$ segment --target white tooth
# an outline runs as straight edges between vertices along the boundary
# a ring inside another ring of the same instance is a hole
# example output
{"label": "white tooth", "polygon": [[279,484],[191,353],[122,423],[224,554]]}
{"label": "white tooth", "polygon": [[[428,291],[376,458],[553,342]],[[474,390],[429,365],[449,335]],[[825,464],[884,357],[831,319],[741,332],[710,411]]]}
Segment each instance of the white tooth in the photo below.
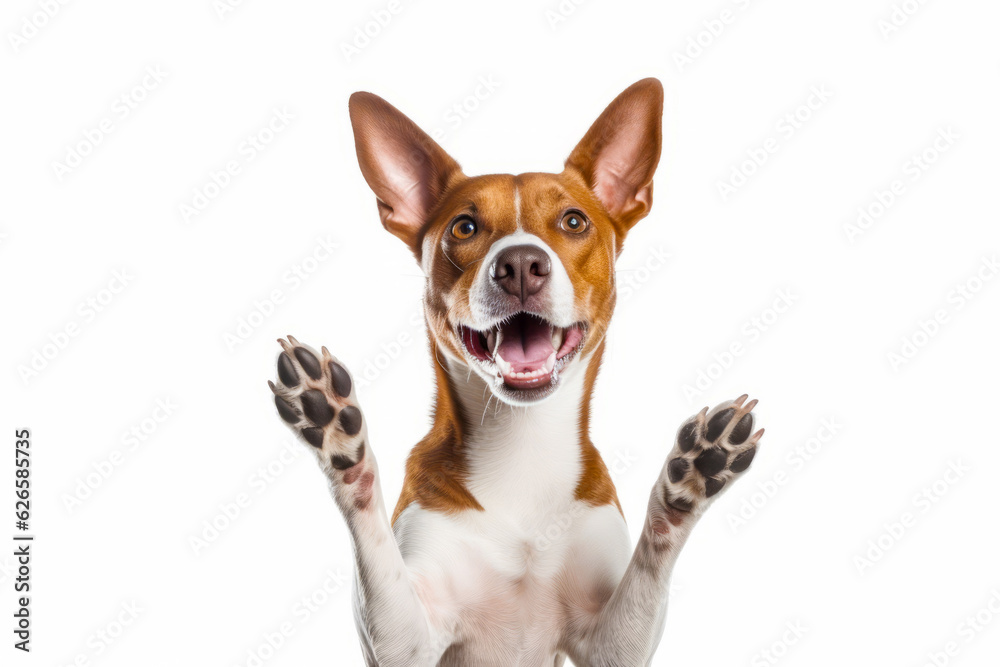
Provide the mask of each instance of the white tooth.
{"label": "white tooth", "polygon": [[546,360],[542,369],[546,372],[551,372],[554,368],[556,361],[556,352],[552,352]]}
{"label": "white tooth", "polygon": [[503,375],[511,375],[511,365],[507,362],[498,354],[494,356],[494,360]]}
{"label": "white tooth", "polygon": [[487,345],[487,349],[490,354],[492,354],[496,348],[497,337],[494,331],[490,330],[486,335]]}
{"label": "white tooth", "polygon": [[552,341],[553,348],[557,351],[561,348],[565,335],[565,329],[561,328],[553,328]]}

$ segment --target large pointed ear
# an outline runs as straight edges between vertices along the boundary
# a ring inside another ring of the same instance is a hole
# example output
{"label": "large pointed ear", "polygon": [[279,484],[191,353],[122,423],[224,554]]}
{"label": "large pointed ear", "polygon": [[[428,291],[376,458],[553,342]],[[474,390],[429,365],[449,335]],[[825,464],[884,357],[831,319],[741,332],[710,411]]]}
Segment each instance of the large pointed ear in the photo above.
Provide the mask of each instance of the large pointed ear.
{"label": "large pointed ear", "polygon": [[452,180],[461,175],[460,167],[435,141],[398,110],[380,97],[366,92],[357,92],[350,97],[349,107],[359,163],[364,177],[376,196],[380,217],[386,229],[406,242],[418,257],[420,256],[420,239],[431,212]]}
{"label": "large pointed ear", "polygon": [[656,78],[648,78],[631,85],[612,102],[595,122],[567,160],[566,167],[578,171],[614,220],[628,229],[648,213],[652,203],[652,179],[660,157],[662,136],[663,88]]}

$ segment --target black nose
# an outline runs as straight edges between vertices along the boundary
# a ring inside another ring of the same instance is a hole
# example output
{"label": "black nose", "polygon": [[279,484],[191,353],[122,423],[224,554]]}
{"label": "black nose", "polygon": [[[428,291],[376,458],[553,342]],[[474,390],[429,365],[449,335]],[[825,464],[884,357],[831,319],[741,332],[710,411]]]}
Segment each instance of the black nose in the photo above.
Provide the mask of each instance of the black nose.
{"label": "black nose", "polygon": [[551,264],[548,254],[535,245],[519,245],[504,249],[497,257],[491,269],[491,276],[504,291],[519,298],[522,304],[531,296],[539,292],[545,285],[551,270]]}

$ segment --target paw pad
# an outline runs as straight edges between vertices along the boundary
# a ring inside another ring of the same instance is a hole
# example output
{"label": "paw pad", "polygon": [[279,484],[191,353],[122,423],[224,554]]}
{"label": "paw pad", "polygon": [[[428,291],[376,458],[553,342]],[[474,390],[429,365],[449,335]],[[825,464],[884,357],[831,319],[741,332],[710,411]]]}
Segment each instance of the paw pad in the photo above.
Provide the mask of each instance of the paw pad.
{"label": "paw pad", "polygon": [[279,380],[288,387],[294,387],[299,385],[299,379],[296,369],[289,356],[284,352],[279,355],[278,366],[278,370]]}
{"label": "paw pad", "polygon": [[330,457],[330,462],[333,467],[338,470],[345,470],[354,466],[364,457],[365,449],[365,443],[363,440],[360,445],[355,459],[352,459],[339,454],[332,454]]}
{"label": "paw pad", "polygon": [[[291,424],[295,424],[299,421],[300,417],[299,413],[285,400],[281,396],[277,395],[275,397],[275,403],[280,416],[285,421]],[[275,389],[273,383],[268,383],[273,392]]]}
{"label": "paw pad", "polygon": [[322,428],[314,427],[309,427],[302,429],[301,433],[304,439],[310,444],[317,448],[321,448],[323,444],[324,434]]}
{"label": "paw pad", "polygon": [[705,480],[706,497],[711,497],[717,494],[726,484],[725,480],[721,480],[714,478],[709,478]]}
{"label": "paw pad", "polygon": [[335,412],[333,408],[329,405],[322,391],[313,389],[301,393],[300,399],[305,416],[311,421],[318,426],[325,426],[333,419]]}
{"label": "paw pad", "polygon": [[735,413],[735,409],[729,408],[716,414],[708,421],[708,425],[705,434],[705,439],[711,442],[715,442],[725,429],[730,423]]}
{"label": "paw pad", "polygon": [[677,442],[678,446],[682,452],[687,453],[693,449],[697,442],[697,432],[696,428],[697,424],[693,422],[689,422],[682,427],[678,435]]}
{"label": "paw pad", "polygon": [[756,453],[756,447],[752,447],[735,457],[730,467],[731,470],[736,473],[741,473],[748,469]]}
{"label": "paw pad", "polygon": [[294,354],[303,369],[312,379],[317,380],[322,377],[322,370],[319,361],[316,356],[304,347],[294,347]]}
{"label": "paw pad", "polygon": [[678,432],[675,446],[666,466],[666,480],[663,486],[664,502],[674,508],[683,511],[690,511],[722,491],[729,481],[748,469],[756,453],[756,446],[764,432],[762,428],[751,436],[754,426],[753,408],[758,404],[756,400],[745,403],[748,396],[744,395],[729,403],[721,405],[710,411],[706,408],[686,422]]}
{"label": "paw pad", "polygon": [[339,422],[340,426],[347,435],[351,436],[355,435],[359,432],[362,425],[362,416],[360,410],[353,406],[347,406],[340,412]]}
{"label": "paw pad", "polygon": [[683,479],[690,468],[690,462],[684,458],[675,458],[669,462],[668,469],[668,478],[671,482],[676,483]]}
{"label": "paw pad", "polygon": [[726,451],[720,447],[716,447],[704,451],[695,459],[694,464],[696,468],[703,476],[710,477],[716,475],[724,469],[727,461],[728,455]]}
{"label": "paw pad", "polygon": [[268,383],[275,396],[275,404],[280,416],[303,440],[323,454],[322,458],[337,470],[346,470],[356,465],[365,457],[365,440],[356,441],[364,426],[362,413],[352,396],[353,383],[349,372],[323,348],[319,354],[289,336],[287,341],[278,340],[284,350],[278,355],[277,365],[278,383]]}
{"label": "paw pad", "polygon": [[331,386],[338,397],[345,398],[349,397],[352,389],[352,380],[346,369],[341,365],[335,361],[331,361],[328,365],[328,369],[331,377]]}

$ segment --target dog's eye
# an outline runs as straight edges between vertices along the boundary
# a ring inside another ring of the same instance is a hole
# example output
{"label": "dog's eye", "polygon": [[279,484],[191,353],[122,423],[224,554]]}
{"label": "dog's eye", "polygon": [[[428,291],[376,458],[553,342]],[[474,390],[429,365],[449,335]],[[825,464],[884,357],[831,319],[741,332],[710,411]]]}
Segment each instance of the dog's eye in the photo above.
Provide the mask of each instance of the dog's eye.
{"label": "dog's eye", "polygon": [[575,234],[581,233],[587,229],[589,223],[587,219],[580,213],[576,211],[570,211],[564,215],[560,223],[561,228],[568,232]]}
{"label": "dog's eye", "polygon": [[478,230],[476,222],[470,218],[466,217],[462,217],[455,222],[452,227],[452,235],[459,240],[465,240],[470,238],[476,234]]}

